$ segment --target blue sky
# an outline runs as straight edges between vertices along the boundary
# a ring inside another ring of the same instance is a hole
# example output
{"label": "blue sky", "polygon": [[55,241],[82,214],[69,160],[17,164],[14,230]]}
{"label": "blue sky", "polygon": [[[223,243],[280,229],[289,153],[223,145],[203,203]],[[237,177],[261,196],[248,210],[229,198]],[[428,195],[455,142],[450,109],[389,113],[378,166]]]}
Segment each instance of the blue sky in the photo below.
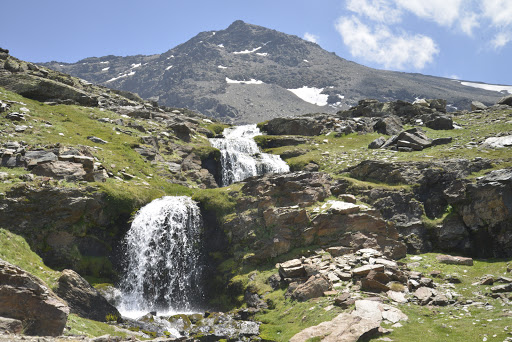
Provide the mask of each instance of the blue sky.
{"label": "blue sky", "polygon": [[204,31],[225,29],[229,24],[238,19],[315,41],[323,48],[349,60],[376,68],[418,73],[498,84],[512,84],[512,0],[271,0],[228,0],[224,1],[192,0],[181,1],[167,0],[90,0],[86,1],[60,0],[18,0],[2,2],[2,28],[0,32],[0,47],[9,49],[12,55],[21,59],[34,62],[58,61],[73,62],[90,56],[152,54],[164,52]]}

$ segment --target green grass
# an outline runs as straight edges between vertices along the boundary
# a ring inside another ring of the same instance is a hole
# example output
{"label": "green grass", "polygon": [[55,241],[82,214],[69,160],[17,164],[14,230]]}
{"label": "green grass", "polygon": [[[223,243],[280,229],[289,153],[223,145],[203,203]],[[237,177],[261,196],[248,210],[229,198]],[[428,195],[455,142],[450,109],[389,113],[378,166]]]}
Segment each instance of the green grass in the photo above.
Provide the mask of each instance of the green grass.
{"label": "green grass", "polygon": [[116,328],[115,326],[107,324],[108,323],[99,322],[83,318],[75,314],[69,314],[67,323],[66,327],[70,329],[65,329],[64,334],[69,336],[74,335],[84,335],[90,338],[105,335],[118,336],[126,338],[130,335],[128,330]]}
{"label": "green grass", "polygon": [[24,238],[0,227],[0,258],[10,263],[19,267],[43,280],[46,284],[52,288],[56,286],[58,278],[60,277],[60,272],[55,271],[46,266],[38,255],[31,250]]}

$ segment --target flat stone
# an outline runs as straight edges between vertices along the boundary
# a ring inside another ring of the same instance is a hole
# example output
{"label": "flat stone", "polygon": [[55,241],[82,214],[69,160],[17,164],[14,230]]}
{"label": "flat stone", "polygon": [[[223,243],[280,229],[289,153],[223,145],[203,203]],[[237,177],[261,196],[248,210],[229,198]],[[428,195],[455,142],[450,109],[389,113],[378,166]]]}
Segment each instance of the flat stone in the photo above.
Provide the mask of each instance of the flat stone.
{"label": "flat stone", "polygon": [[388,291],[387,294],[388,298],[398,303],[406,303],[408,300],[406,298],[404,293],[395,291]]}
{"label": "flat stone", "polygon": [[370,264],[378,264],[383,265],[390,268],[394,268],[398,267],[398,265],[395,261],[382,258],[379,258],[375,259],[371,258],[370,260]]}
{"label": "flat stone", "polygon": [[495,286],[491,288],[491,292],[495,293],[512,292],[512,283],[507,283],[509,284],[499,285]]}
{"label": "flat stone", "polygon": [[334,246],[336,247],[330,247],[326,249],[326,251],[335,257],[351,253],[353,250],[352,248],[348,247],[338,246]]}
{"label": "flat stone", "polygon": [[331,204],[330,211],[337,214],[341,214],[343,215],[356,213],[360,211],[360,206],[352,203],[341,201],[330,201],[327,203]]}
{"label": "flat stone", "polygon": [[473,264],[473,260],[474,259],[465,257],[457,256],[443,255],[439,255],[435,258],[441,263],[448,264],[461,265],[472,266]]}
{"label": "flat stone", "polygon": [[352,270],[352,275],[358,276],[362,276],[366,275],[371,271],[373,270],[383,272],[384,270],[384,265],[366,265],[362,266]]}
{"label": "flat stone", "polygon": [[431,299],[434,295],[435,295],[433,290],[427,287],[420,287],[414,292],[414,296],[419,300],[421,305],[426,305]]}

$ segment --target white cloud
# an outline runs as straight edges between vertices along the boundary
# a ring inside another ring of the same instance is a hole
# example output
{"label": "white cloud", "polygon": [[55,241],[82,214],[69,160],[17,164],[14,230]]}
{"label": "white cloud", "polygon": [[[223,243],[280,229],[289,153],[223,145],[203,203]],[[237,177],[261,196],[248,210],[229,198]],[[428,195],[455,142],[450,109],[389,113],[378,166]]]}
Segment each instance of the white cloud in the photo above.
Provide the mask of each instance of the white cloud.
{"label": "white cloud", "polygon": [[492,24],[497,27],[512,26],[512,1],[508,0],[482,0],[482,9],[484,16],[491,20]]}
{"label": "white cloud", "polygon": [[347,0],[347,9],[362,16],[365,16],[372,20],[389,24],[394,23],[400,22],[401,20],[402,11],[394,5],[393,1],[385,0]]}
{"label": "white cloud", "polygon": [[491,44],[495,49],[499,49],[503,47],[512,41],[512,33],[503,31],[498,33],[491,42]]}
{"label": "white cloud", "polygon": [[420,18],[431,20],[442,26],[451,26],[458,20],[461,10],[462,0],[431,0],[427,1],[423,0],[395,0],[396,4],[405,9],[413,13]]}
{"label": "white cloud", "polygon": [[478,20],[478,16],[476,13],[472,12],[468,12],[463,15],[459,20],[459,26],[463,33],[467,34],[468,36],[472,36],[473,32],[474,29],[480,26],[480,22]]}
{"label": "white cloud", "polygon": [[344,42],[350,49],[351,54],[357,57],[361,57],[369,61],[381,64],[387,68],[391,68],[404,69],[411,66],[417,69],[423,69],[425,65],[432,62],[435,55],[440,52],[435,42],[429,37],[422,35],[412,35],[402,32],[397,33],[393,32],[386,26],[380,24],[374,27],[367,26],[356,17],[343,17],[338,20],[335,27],[342,37]]}
{"label": "white cloud", "polygon": [[318,43],[319,37],[319,36],[312,34],[308,32],[306,32],[303,37],[304,40],[315,43]]}

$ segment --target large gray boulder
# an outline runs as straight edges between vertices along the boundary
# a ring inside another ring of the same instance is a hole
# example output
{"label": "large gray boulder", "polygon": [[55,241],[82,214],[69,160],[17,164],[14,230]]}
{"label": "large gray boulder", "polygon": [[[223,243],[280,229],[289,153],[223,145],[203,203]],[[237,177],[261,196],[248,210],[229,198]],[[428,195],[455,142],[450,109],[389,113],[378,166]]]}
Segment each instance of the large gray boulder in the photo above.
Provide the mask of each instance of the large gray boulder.
{"label": "large gray boulder", "polygon": [[506,105],[511,106],[512,106],[512,95],[508,95],[500,99],[497,103],[498,104]]}
{"label": "large gray boulder", "polygon": [[271,120],[265,125],[264,130],[270,135],[294,135],[315,136],[320,134],[323,128],[322,124],[319,122],[310,118],[276,118]]}
{"label": "large gray boulder", "polygon": [[331,284],[325,275],[317,275],[315,276],[311,276],[305,283],[298,286],[292,294],[292,298],[299,301],[305,301],[314,298],[321,297],[327,291],[331,289]]}
{"label": "large gray boulder", "polygon": [[51,336],[56,336],[61,335],[66,324],[69,312],[69,308],[64,301],[55,295],[40,279],[5,261],[0,259],[0,316],[19,320],[24,322],[25,329],[24,333],[28,335]]}
{"label": "large gray boulder", "polygon": [[107,321],[107,315],[112,319],[121,317],[121,316],[117,309],[113,306],[95,289],[84,279],[78,274],[72,270],[68,269],[65,269],[58,281],[58,285],[55,291],[62,299],[66,300],[70,308],[71,312],[86,318],[98,321]]}

